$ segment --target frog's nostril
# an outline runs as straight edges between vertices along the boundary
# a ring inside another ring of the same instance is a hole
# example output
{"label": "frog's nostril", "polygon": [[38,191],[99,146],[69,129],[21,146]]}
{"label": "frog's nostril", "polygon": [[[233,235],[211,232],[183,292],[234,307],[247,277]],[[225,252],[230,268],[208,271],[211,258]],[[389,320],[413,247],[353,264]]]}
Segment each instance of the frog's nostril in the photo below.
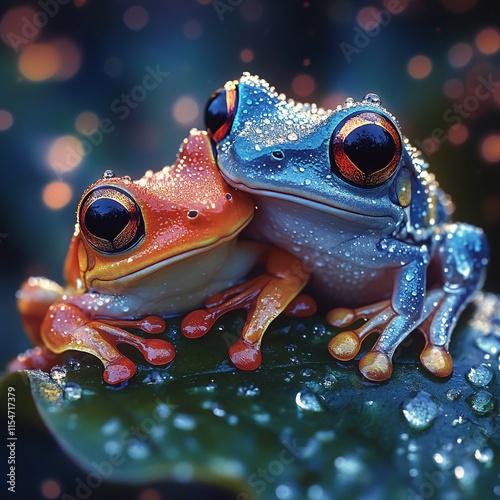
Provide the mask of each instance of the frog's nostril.
{"label": "frog's nostril", "polygon": [[210,136],[217,142],[225,138],[230,131],[236,110],[237,104],[237,87],[229,85],[222,89],[217,90],[210,98],[206,105],[204,119],[205,117],[205,125]]}
{"label": "frog's nostril", "polygon": [[394,124],[387,118],[379,113],[369,112],[359,112],[345,118],[335,129],[330,142],[330,160],[332,169],[350,183],[363,187],[375,187],[387,181],[393,174],[397,168],[401,157],[402,147],[401,137]]}

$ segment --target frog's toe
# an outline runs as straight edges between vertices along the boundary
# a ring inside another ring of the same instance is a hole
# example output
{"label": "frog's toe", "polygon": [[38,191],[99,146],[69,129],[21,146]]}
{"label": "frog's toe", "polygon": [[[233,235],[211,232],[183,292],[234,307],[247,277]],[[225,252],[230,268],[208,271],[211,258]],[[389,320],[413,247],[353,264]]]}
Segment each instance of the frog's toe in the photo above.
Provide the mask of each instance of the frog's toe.
{"label": "frog's toe", "polygon": [[104,372],[103,377],[106,383],[114,385],[124,382],[129,379],[135,374],[136,370],[136,365],[132,361],[125,357],[121,357],[111,362],[106,364]]}
{"label": "frog's toe", "polygon": [[453,361],[447,349],[443,346],[439,346],[428,344],[425,347],[420,356],[420,360],[426,369],[433,374],[440,377],[447,377],[453,372]]}
{"label": "frog's toe", "polygon": [[340,308],[335,308],[329,311],[326,316],[326,320],[333,326],[338,327],[343,327],[348,325],[352,323],[356,318],[356,314],[354,310],[348,308],[338,307]]}
{"label": "frog's toe", "polygon": [[204,335],[209,331],[216,319],[214,315],[210,312],[205,310],[195,310],[184,317],[181,323],[181,331],[184,336],[188,338],[198,338]]}
{"label": "frog's toe", "polygon": [[262,361],[262,355],[260,350],[260,346],[256,343],[249,343],[242,339],[238,339],[229,349],[229,356],[234,365],[239,369],[249,371],[257,369],[260,365]]}
{"label": "frog's toe", "polygon": [[158,339],[149,339],[144,341],[144,347],[141,351],[148,362],[154,365],[161,365],[166,364],[173,360],[175,356],[175,350],[173,346],[168,342],[164,340]]}
{"label": "frog's toe", "polygon": [[361,341],[358,335],[353,331],[348,331],[340,333],[331,340],[328,345],[328,350],[333,357],[341,361],[348,361],[354,358],[359,352],[361,345]]}
{"label": "frog's toe", "polygon": [[379,382],[383,381],[391,377],[393,367],[391,359],[386,353],[379,351],[374,351],[372,350],[365,355],[359,362],[359,368],[364,377],[372,381]]}

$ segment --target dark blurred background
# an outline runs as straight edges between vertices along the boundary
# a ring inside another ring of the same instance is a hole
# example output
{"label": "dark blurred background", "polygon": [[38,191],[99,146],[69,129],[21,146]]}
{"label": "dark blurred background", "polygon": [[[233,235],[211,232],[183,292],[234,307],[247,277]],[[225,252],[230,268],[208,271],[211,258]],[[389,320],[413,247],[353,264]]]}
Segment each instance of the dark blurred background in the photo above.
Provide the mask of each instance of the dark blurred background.
{"label": "dark blurred background", "polygon": [[497,2],[482,0],[291,1],[237,0],[136,1],[122,0],[2,0],[0,10],[0,129],[1,160],[0,203],[0,358],[2,365],[28,346],[15,309],[15,289],[29,275],[43,275],[61,281],[61,272],[75,220],[75,208],[82,191],[108,168],[138,179],[146,169],[156,169],[173,162],[179,145],[191,127],[203,128],[203,107],[212,91],[247,71],[260,75],[290,98],[334,108],[349,95],[359,100],[368,92],[378,92],[385,106],[397,116],[409,141],[421,148],[439,182],[456,203],[455,219],[484,227],[493,249],[486,289],[498,292],[500,208],[500,16]]}

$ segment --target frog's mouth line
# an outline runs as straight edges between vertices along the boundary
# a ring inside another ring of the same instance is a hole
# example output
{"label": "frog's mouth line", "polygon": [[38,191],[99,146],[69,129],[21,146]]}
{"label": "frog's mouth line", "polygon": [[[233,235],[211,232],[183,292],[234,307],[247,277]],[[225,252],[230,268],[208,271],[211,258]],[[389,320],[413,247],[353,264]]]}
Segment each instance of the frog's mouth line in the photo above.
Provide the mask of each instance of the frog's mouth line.
{"label": "frog's mouth line", "polygon": [[179,262],[198,255],[209,252],[215,248],[236,238],[240,232],[247,227],[253,218],[254,214],[253,212],[235,231],[213,242],[181,253],[167,258],[149,266],[118,277],[109,277],[109,279],[105,279],[98,277],[93,278],[89,284],[91,288],[101,283],[104,284],[112,282],[116,285],[126,284],[131,280],[144,278],[157,272],[168,266],[173,265]]}
{"label": "frog's mouth line", "polygon": [[298,205],[342,219],[349,221],[354,221],[366,224],[366,220],[369,219],[380,221],[384,220],[397,221],[398,219],[388,214],[375,215],[357,212],[347,208],[335,207],[326,203],[318,202],[302,196],[296,195],[291,195],[275,191],[251,188],[247,185],[235,182],[223,174],[224,179],[233,187],[257,197],[266,197],[284,201],[289,203]]}

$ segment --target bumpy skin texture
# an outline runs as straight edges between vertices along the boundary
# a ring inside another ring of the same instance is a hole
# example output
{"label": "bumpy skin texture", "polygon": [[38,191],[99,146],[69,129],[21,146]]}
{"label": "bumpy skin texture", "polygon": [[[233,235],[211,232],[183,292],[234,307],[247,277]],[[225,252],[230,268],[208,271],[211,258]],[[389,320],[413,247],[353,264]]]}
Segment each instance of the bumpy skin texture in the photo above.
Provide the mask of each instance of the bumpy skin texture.
{"label": "bumpy skin texture", "polygon": [[382,105],[378,95],[369,94],[360,102],[348,99],[334,111],[288,101],[259,77],[244,74],[240,80],[229,82],[212,96],[207,105],[206,126],[216,144],[218,166],[230,184],[255,196],[258,211],[249,229],[252,237],[286,249],[302,261],[312,271],[311,288],[316,296],[333,309],[326,317],[335,326],[347,327],[361,317],[368,320],[361,328],[344,331],[332,339],[328,347],[331,355],[340,360],[351,360],[358,354],[363,339],[374,331],[381,334],[374,346],[360,361],[360,370],[366,378],[376,381],[388,379],[392,372],[392,357],[397,347],[416,328],[424,334],[426,344],[421,355],[421,362],[433,374],[444,377],[451,373],[453,365],[448,348],[457,318],[483,282],[488,258],[488,246],[482,230],[467,224],[451,222],[452,203],[439,187],[420,154],[402,135],[397,121]]}
{"label": "bumpy skin texture", "polygon": [[[110,171],[85,191],[77,208],[78,220],[65,264],[66,288],[44,278],[30,278],[22,286],[17,296],[18,306],[25,329],[37,348],[13,362],[10,368],[48,368],[58,359],[53,355],[72,350],[86,352],[98,357],[104,365],[104,380],[111,384],[122,383],[134,375],[137,366],[116,348],[121,343],[132,345],[142,353],[147,362],[156,365],[168,364],[175,356],[174,347],[165,339],[140,337],[129,332],[127,328],[137,328],[148,334],[161,334],[165,328],[164,316],[185,313],[203,305],[208,296],[226,291],[204,316],[183,320],[183,332],[188,336],[199,336],[207,332],[209,321],[232,309],[245,306],[249,312],[242,337],[229,353],[235,364],[244,369],[255,369],[260,363],[260,342],[269,323],[294,300],[309,279],[309,273],[299,260],[280,250],[259,243],[238,241],[237,236],[253,217],[254,203],[249,195],[231,188],[222,178],[216,165],[211,144],[206,133],[193,130],[182,145],[175,163],[155,173],[148,171],[141,180],[133,181],[127,177],[117,177]],[[233,288],[259,260],[267,271],[249,286]]]}

